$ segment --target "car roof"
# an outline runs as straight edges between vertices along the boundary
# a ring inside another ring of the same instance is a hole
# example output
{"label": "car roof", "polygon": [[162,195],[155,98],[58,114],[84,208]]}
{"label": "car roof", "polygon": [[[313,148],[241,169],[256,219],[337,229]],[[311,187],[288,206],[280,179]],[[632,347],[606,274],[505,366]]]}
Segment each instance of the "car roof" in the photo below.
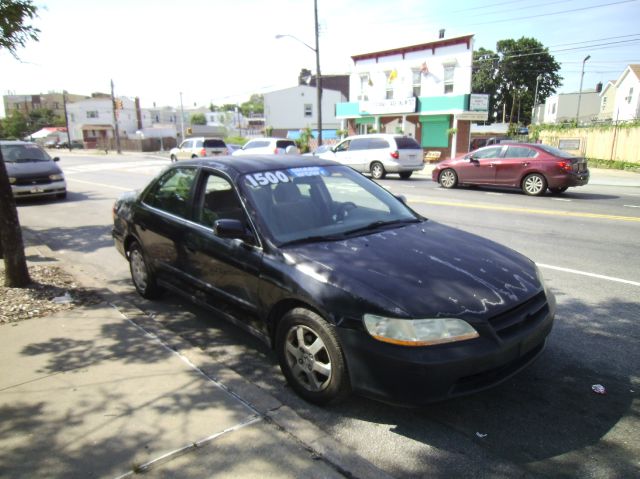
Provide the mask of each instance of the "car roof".
{"label": "car roof", "polygon": [[32,142],[17,140],[0,140],[0,144],[7,145],[22,145],[35,144],[37,143]]}
{"label": "car roof", "polygon": [[184,161],[174,164],[174,166],[206,166],[218,169],[224,171],[231,176],[236,176],[256,172],[282,169],[340,165],[339,163],[329,160],[324,160],[319,158],[299,155],[245,155],[243,156],[226,156],[211,158],[212,159],[204,158]]}

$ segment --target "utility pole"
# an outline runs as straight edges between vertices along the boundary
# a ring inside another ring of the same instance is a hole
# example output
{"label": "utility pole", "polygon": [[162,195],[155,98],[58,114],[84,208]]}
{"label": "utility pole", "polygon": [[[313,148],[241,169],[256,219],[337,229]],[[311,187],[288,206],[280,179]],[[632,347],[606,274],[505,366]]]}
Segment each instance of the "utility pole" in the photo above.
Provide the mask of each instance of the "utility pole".
{"label": "utility pole", "polygon": [[184,125],[184,116],[183,105],[182,92],[179,93],[180,97],[180,103],[181,123],[181,142],[184,141],[185,134]]}
{"label": "utility pole", "polygon": [[590,55],[587,55],[584,59],[582,63],[582,67],[580,85],[578,100],[576,118],[576,126],[580,125],[579,124],[579,119],[581,100],[582,91],[584,74],[585,64],[590,58]]}
{"label": "utility pole", "polygon": [[67,109],[67,91],[63,89],[63,106],[65,118],[65,123],[67,135],[67,144],[70,152],[72,150],[70,136],[69,125]]}
{"label": "utility pole", "polygon": [[317,71],[316,82],[317,100],[318,108],[317,118],[318,126],[318,146],[322,146],[322,131],[323,127],[322,122],[322,80],[320,68],[319,36],[318,13],[317,4],[317,0],[314,0],[315,35],[316,73]]}
{"label": "utility pole", "polygon": [[113,117],[115,128],[115,138],[116,150],[118,154],[122,153],[120,144],[119,129],[118,120],[116,112],[116,105],[114,93],[114,84],[112,79],[111,82],[111,93],[112,109]]}

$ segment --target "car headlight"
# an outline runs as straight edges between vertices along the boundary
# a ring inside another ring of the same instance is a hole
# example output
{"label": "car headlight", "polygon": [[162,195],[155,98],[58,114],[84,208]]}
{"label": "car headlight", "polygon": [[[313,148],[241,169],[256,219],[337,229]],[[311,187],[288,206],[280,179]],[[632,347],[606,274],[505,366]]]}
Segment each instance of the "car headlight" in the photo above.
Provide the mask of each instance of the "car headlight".
{"label": "car headlight", "polygon": [[366,329],[372,337],[380,341],[403,346],[426,346],[473,339],[480,336],[470,324],[463,320],[455,318],[409,319],[390,318],[369,314],[365,314],[363,318]]}
{"label": "car headlight", "polygon": [[11,184],[15,184],[16,182],[16,178],[14,177],[9,177],[9,183]]}
{"label": "car headlight", "polygon": [[62,174],[51,174],[53,175],[49,175],[49,179],[53,181],[59,181],[64,179],[64,175]]}

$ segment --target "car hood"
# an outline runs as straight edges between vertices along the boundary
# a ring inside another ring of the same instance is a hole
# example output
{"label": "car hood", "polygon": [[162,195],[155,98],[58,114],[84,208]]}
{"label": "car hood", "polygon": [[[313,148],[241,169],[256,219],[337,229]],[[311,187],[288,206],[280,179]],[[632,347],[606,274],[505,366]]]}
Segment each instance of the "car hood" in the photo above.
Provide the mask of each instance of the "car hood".
{"label": "car hood", "polygon": [[22,178],[32,176],[38,176],[56,174],[60,174],[61,172],[60,168],[52,161],[25,161],[21,162],[6,162],[7,172],[9,176]]}
{"label": "car hood", "polygon": [[543,288],[537,276],[535,265],[532,261],[510,249],[486,239],[430,221],[420,223],[336,242],[313,243],[288,247],[284,249],[289,260],[299,270],[320,281],[328,283],[386,310],[389,314],[412,317],[459,317],[467,319],[487,318],[510,309],[535,295]]}

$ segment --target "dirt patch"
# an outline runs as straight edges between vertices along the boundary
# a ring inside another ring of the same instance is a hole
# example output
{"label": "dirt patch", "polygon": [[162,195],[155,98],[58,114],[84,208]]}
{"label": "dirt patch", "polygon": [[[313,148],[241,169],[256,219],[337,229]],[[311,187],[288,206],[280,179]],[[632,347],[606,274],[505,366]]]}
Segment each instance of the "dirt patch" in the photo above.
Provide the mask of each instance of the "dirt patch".
{"label": "dirt patch", "polygon": [[10,323],[32,318],[45,316],[59,311],[68,310],[80,305],[98,304],[101,300],[98,295],[92,290],[80,287],[76,284],[72,276],[57,266],[51,265],[29,265],[28,269],[32,282],[27,288],[9,288],[4,286],[4,274],[5,270],[4,263],[0,259],[0,323]]}

